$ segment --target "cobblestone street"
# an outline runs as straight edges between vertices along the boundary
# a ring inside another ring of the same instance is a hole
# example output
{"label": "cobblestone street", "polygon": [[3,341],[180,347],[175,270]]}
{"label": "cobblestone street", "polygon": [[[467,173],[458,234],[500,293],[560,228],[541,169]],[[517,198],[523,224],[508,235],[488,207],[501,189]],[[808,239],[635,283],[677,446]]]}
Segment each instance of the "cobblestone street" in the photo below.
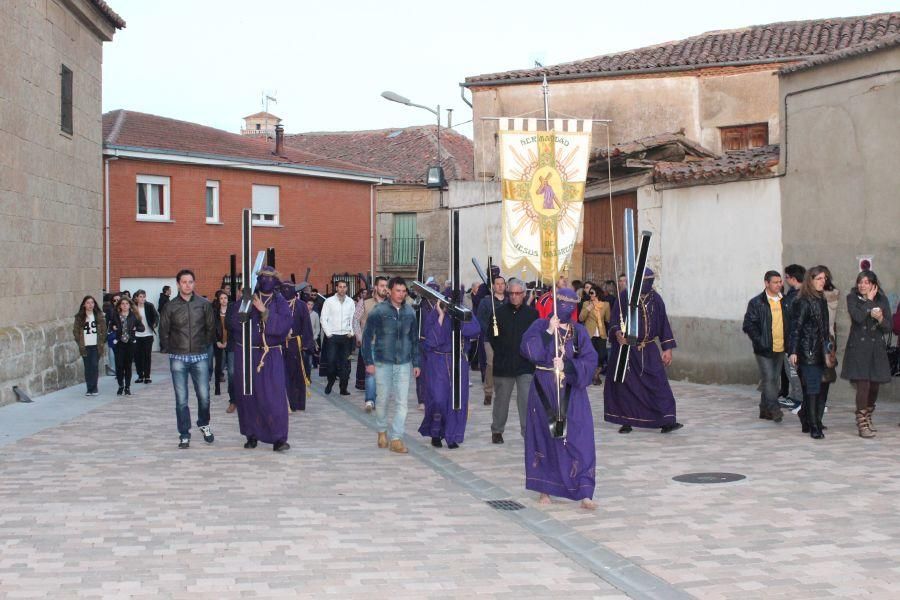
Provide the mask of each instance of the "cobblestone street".
{"label": "cobblestone street", "polygon": [[[830,408],[826,440],[815,441],[801,434],[792,415],[779,425],[756,419],[756,395],[750,389],[674,384],[684,429],[666,436],[653,431],[620,435],[602,420],[600,388],[592,388],[598,445],[597,512],[587,512],[564,500],[542,509],[523,487],[523,449],[513,408],[504,446],[490,444],[489,413],[476,386],[467,440],[458,450],[434,449],[415,432],[422,414],[411,407],[408,422],[409,457],[376,449],[372,417],[362,412],[362,394],[323,396],[318,381],[307,412],[291,415],[291,451],[282,455],[261,444],[255,451],[243,450],[235,415],[226,415],[224,396],[214,397],[212,426],[217,440],[208,446],[195,429],[190,451],[178,451],[171,386],[162,357],[157,356],[154,384],[135,387],[134,397],[115,398],[112,378],[103,378],[100,398],[84,398],[80,386],[0,410],[0,597],[49,597],[238,597],[443,598],[482,595],[486,597],[661,598],[892,598],[900,595],[900,520],[893,501],[897,496],[896,457],[900,448],[897,406],[886,405],[875,414],[880,436],[871,442],[857,437],[848,404]],[[735,484],[691,485],[671,481],[676,474],[726,470],[748,476]],[[484,501],[509,498],[525,505],[524,511],[498,511]]]}

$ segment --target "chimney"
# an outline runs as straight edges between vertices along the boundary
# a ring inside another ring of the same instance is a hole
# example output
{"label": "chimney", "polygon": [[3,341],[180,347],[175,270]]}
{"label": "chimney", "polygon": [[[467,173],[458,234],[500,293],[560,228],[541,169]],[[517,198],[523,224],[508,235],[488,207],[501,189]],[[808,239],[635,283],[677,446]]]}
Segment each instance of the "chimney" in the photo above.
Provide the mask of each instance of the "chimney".
{"label": "chimney", "polygon": [[284,128],[281,124],[277,124],[275,128],[275,155],[282,155],[284,148]]}

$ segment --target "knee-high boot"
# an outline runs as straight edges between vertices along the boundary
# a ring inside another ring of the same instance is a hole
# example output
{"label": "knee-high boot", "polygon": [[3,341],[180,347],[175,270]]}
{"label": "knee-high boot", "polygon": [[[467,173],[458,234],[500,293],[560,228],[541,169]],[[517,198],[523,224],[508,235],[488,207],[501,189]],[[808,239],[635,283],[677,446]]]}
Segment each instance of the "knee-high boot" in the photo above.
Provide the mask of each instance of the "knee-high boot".
{"label": "knee-high boot", "polygon": [[[819,398],[818,394],[806,394],[806,416],[810,434],[813,439],[820,439],[824,437],[821,427],[821,422],[819,402]],[[820,410],[825,410],[823,405]]]}
{"label": "knee-high boot", "polygon": [[810,433],[810,427],[808,419],[809,410],[808,409],[808,395],[804,394],[800,409],[797,414],[801,424],[802,433]]}
{"label": "knee-high boot", "polygon": [[816,424],[819,434],[818,439],[824,438],[824,432],[823,419],[826,405],[824,396],[821,394],[817,394],[816,397],[816,413],[815,411]]}

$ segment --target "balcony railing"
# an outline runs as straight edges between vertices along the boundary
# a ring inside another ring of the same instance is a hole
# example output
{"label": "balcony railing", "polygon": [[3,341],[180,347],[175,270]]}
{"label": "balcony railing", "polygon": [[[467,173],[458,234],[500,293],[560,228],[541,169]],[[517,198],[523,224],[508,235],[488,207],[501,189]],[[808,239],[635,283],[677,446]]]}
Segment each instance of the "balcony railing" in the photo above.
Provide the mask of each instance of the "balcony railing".
{"label": "balcony railing", "polygon": [[401,267],[416,266],[417,262],[418,246],[419,237],[392,237],[388,238],[382,237],[380,240],[380,260],[382,267]]}

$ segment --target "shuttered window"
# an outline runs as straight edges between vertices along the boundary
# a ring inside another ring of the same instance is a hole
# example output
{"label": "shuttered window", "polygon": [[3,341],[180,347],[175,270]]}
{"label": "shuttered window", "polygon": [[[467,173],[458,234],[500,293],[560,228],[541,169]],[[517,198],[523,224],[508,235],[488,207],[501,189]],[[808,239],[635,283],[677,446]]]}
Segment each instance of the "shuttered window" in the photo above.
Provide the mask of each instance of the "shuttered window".
{"label": "shuttered window", "polygon": [[254,225],[277,225],[279,222],[279,186],[256,185],[252,185],[252,220]]}
{"label": "shuttered window", "polygon": [[742,150],[756,148],[768,145],[768,123],[759,123],[753,124],[720,128],[721,136],[722,150],[727,151]]}

